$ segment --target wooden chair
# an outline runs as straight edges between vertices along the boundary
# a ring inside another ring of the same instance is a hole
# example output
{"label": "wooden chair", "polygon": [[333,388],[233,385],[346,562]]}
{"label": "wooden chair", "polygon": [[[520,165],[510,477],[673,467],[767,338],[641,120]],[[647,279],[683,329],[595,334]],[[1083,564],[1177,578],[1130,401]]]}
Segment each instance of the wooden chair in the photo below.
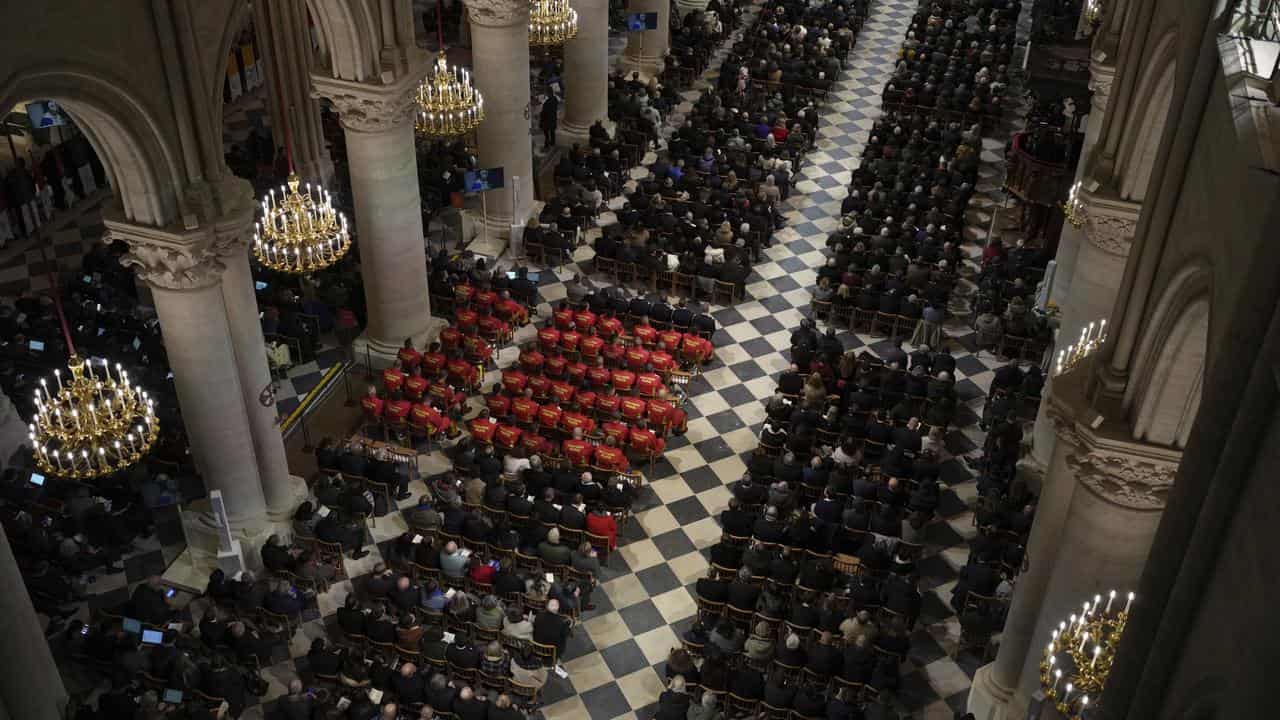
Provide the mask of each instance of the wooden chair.
{"label": "wooden chair", "polygon": [[725,700],[726,716],[745,715],[755,715],[759,704],[759,700],[752,700],[742,697],[730,692]]}
{"label": "wooden chair", "polygon": [[513,703],[518,705],[527,712],[533,712],[541,706],[541,687],[532,685],[524,685],[512,679],[507,679],[506,686],[507,692],[513,696]]}
{"label": "wooden chair", "polygon": [[529,645],[534,656],[539,658],[546,667],[554,667],[557,663],[557,646],[545,644],[530,640]]}
{"label": "wooden chair", "polygon": [[714,280],[712,298],[712,302],[729,306],[734,305],[738,298],[738,284],[719,280]]}

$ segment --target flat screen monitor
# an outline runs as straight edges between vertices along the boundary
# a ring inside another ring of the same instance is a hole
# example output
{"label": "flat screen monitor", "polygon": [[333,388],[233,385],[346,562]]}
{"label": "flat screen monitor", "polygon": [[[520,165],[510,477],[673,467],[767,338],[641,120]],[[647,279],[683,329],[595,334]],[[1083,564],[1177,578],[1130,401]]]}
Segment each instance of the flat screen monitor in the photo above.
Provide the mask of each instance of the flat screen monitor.
{"label": "flat screen monitor", "polygon": [[33,472],[30,477],[31,483],[36,486],[43,486],[45,481],[45,477],[41,474]]}
{"label": "flat screen monitor", "polygon": [[136,634],[140,634],[142,631],[142,626],[140,621],[133,618],[125,617],[122,621],[123,630],[127,633]]}
{"label": "flat screen monitor", "polygon": [[148,630],[150,629],[142,631],[142,641],[144,644],[155,645],[160,645],[163,641],[163,633],[158,630]]}
{"label": "flat screen monitor", "polygon": [[632,13],[627,15],[627,28],[629,32],[635,32],[658,29],[658,13],[653,12],[647,13]]}
{"label": "flat screen monitor", "polygon": [[36,352],[43,352],[45,348],[45,344],[43,341],[35,340],[29,340],[29,350]]}
{"label": "flat screen monitor", "polygon": [[480,192],[504,188],[504,171],[502,167],[485,169],[471,170],[466,171],[464,177],[464,187],[467,192]]}
{"label": "flat screen monitor", "polygon": [[163,697],[163,702],[167,704],[174,705],[181,704],[183,700],[183,692],[180,690],[168,688],[164,690]]}
{"label": "flat screen monitor", "polygon": [[27,103],[26,110],[33,128],[46,128],[66,125],[67,121],[62,109],[55,101],[48,100]]}
{"label": "flat screen monitor", "polygon": [[255,289],[258,291],[266,290],[268,286],[267,282],[258,280],[260,281],[255,281]]}

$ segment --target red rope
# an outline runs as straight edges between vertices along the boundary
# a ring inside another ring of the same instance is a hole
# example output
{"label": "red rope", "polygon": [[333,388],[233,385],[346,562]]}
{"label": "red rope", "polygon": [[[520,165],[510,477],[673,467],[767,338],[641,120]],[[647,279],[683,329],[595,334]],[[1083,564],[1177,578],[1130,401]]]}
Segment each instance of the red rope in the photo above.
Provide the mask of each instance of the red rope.
{"label": "red rope", "polygon": [[443,0],[437,0],[436,5],[437,27],[438,49],[439,53],[444,51],[443,38],[442,24],[441,7]]}

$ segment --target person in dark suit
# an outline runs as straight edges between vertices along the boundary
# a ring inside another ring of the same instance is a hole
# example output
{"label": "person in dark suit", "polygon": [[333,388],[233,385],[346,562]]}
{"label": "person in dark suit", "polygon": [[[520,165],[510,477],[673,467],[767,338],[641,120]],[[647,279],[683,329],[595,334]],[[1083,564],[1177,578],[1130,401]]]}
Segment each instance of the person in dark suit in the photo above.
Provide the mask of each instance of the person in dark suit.
{"label": "person in dark suit", "polygon": [[685,720],[691,704],[691,699],[686,690],[685,678],[679,675],[671,679],[667,690],[661,693],[658,700],[659,706],[657,712],[654,716],[655,720]]}
{"label": "person in dark suit", "polygon": [[455,703],[458,693],[456,689],[450,686],[447,675],[443,673],[436,673],[429,681],[426,695],[428,704],[438,712],[453,712]]}
{"label": "person in dark suit", "polygon": [[731,693],[747,700],[758,700],[763,697],[765,686],[764,678],[760,672],[748,667],[737,669],[730,677],[729,688]]}
{"label": "person in dark suit", "polygon": [[214,654],[209,671],[205,677],[204,692],[215,697],[221,697],[227,701],[230,713],[234,717],[238,717],[243,711],[246,705],[246,690],[243,676],[236,670],[228,666],[226,661],[222,654]]}
{"label": "person in dark suit", "polygon": [[560,526],[570,529],[581,530],[585,528],[586,520],[586,506],[583,497],[579,494],[575,494],[569,503],[563,506],[560,512],[559,521]]}
{"label": "person in dark suit", "polygon": [[802,646],[799,636],[794,633],[788,633],[778,645],[775,656],[778,662],[789,666],[804,667],[807,661],[807,656]]}
{"label": "person in dark suit", "polygon": [[400,704],[415,704],[425,702],[426,698],[426,684],[423,677],[417,673],[417,668],[411,661],[403,664],[392,680],[391,688]]}
{"label": "person in dark suit", "polygon": [[766,507],[763,516],[754,524],[752,534],[755,539],[761,542],[772,543],[782,543],[785,539],[785,528],[778,519],[778,508],[771,505]]}
{"label": "person in dark suit", "polygon": [[728,586],[728,605],[740,610],[754,611],[760,595],[760,588],[752,583],[752,572],[750,568],[744,566],[738,570],[737,578]]}
{"label": "person in dark suit", "polygon": [[729,499],[728,508],[721,513],[720,523],[724,531],[730,535],[741,537],[747,537],[751,536],[754,519],[752,515],[741,509],[741,503],[735,496]]}
{"label": "person in dark suit", "polygon": [[568,621],[559,614],[559,601],[552,599],[547,602],[546,609],[535,616],[534,621],[533,640],[546,645],[554,645],[557,649],[557,656],[563,655],[569,634],[570,627]]}
{"label": "person in dark suit", "polygon": [[842,657],[841,652],[832,644],[832,633],[824,630],[819,637],[818,643],[810,649],[806,668],[816,674],[824,678],[837,675],[841,672]]}
{"label": "person in dark suit", "polygon": [[446,659],[450,666],[465,670],[479,668],[482,652],[474,646],[467,635],[463,633],[457,633],[453,642],[446,651]]}
{"label": "person in dark suit", "polygon": [[959,578],[952,592],[951,606],[959,613],[963,611],[969,593],[973,592],[986,596],[992,596],[1000,582],[1000,576],[997,570],[985,564],[978,562],[971,562],[960,571]]}
{"label": "person in dark suit", "polygon": [[728,536],[721,536],[721,541],[712,547],[710,551],[710,560],[711,564],[734,570],[742,565],[743,548],[730,542]]}
{"label": "person in dark suit", "polygon": [[697,580],[695,587],[695,591],[698,597],[704,600],[712,602],[721,603],[727,602],[729,590],[729,582],[722,580],[714,579],[710,577],[705,577]]}

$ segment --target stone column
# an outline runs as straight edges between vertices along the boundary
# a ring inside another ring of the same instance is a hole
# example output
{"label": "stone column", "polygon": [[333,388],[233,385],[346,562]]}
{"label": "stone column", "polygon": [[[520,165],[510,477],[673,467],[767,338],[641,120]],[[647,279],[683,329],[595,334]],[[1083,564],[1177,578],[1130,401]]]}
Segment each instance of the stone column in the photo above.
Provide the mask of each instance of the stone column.
{"label": "stone column", "polygon": [[[1092,92],[1090,103],[1090,111],[1087,116],[1085,133],[1075,175],[1075,181],[1081,181],[1082,186],[1087,177],[1091,156],[1099,138],[1115,75],[1115,66],[1102,63],[1096,54],[1090,64],[1090,88]],[[1050,298],[1061,306],[1068,297],[1077,262],[1077,254],[1084,238],[1083,231],[1065,222],[1061,232],[1056,258],[1057,266]]]}
{"label": "stone column", "polygon": [[318,101],[311,96],[309,74],[312,63],[312,55],[305,0],[273,0],[252,3],[254,24],[265,67],[264,75],[268,108],[272,122],[273,138],[278,148],[286,143],[285,118],[292,138],[292,155],[297,174],[305,180],[325,186],[332,182],[334,168],[323,134]]}
{"label": "stone column", "polygon": [[1028,569],[1019,576],[995,661],[977,670],[967,708],[981,720],[1021,720],[1038,683],[1039,656],[1052,628],[1083,601],[1110,590],[1127,591],[1136,584],[1152,542],[1166,494],[1176,472],[1180,452],[1133,441],[1127,424],[1103,424],[1094,429],[1089,421],[1096,415],[1085,399],[1085,387],[1094,365],[1089,359],[1059,377],[1045,400],[1057,437],[1027,549]]}
{"label": "stone column", "polygon": [[7,590],[0,594],[0,633],[6,639],[0,645],[0,662],[6,670],[0,674],[0,713],[16,720],[62,720],[68,695],[33,606],[6,535],[0,532],[0,582]]}
{"label": "stone column", "polygon": [[565,77],[565,94],[564,113],[560,124],[557,141],[561,144],[588,143],[588,130],[597,120],[608,121],[608,22],[609,4],[607,0],[574,0],[573,5],[579,16],[579,34],[566,44],[564,51]]}
{"label": "stone column", "polygon": [[710,0],[676,0],[675,5],[680,17],[683,18],[693,12],[702,11],[706,9]]}
{"label": "stone column", "polygon": [[368,324],[360,343],[388,363],[408,337],[421,347],[432,329],[426,274],[426,259],[413,123],[414,91],[420,78],[408,74],[390,85],[377,86],[312,75],[317,91],[331,100],[339,112],[345,134],[355,215],[354,221],[366,296]]}
{"label": "stone column", "polygon": [[495,257],[503,251],[512,223],[523,223],[531,214],[533,195],[532,140],[530,134],[529,54],[528,37],[529,3],[522,0],[467,0],[466,4],[472,28],[474,79],[485,100],[486,117],[478,128],[479,162],[482,168],[504,167],[504,189],[486,192],[487,240],[472,245],[472,250]]}
{"label": "stone column", "polygon": [[306,494],[305,483],[290,474],[274,398],[264,396],[272,381],[266,357],[264,341],[244,234],[236,234],[219,247],[222,261],[226,265],[221,288],[239,374],[242,399],[250,425],[259,475],[268,509],[275,519],[288,519]]}
{"label": "stone column", "polygon": [[670,0],[629,0],[626,13],[658,13],[658,29],[629,33],[626,51],[627,59],[631,67],[635,67],[648,74],[660,73],[664,65],[664,58],[669,46],[670,18]]}
{"label": "stone column", "polygon": [[[1078,341],[1081,332],[1089,323],[1107,319],[1110,327],[1113,323],[1112,314],[1137,226],[1141,205],[1093,191],[1086,184],[1080,191],[1081,212],[1086,216],[1083,228],[1064,227],[1064,238],[1068,229],[1084,238],[1078,244],[1076,263],[1079,272],[1074,272],[1067,297],[1061,300],[1062,313],[1054,353]],[[1047,404],[1041,403],[1033,433],[1032,459],[1037,463],[1047,467],[1055,437],[1044,421]]]}
{"label": "stone column", "polygon": [[246,411],[234,343],[221,288],[224,266],[214,249],[213,233],[206,229],[175,233],[107,218],[106,225],[113,238],[126,240],[131,248],[121,261],[135,269],[152,293],[176,387],[180,408],[194,460],[208,490],[221,490],[232,530],[258,530],[265,522],[266,508],[249,417]]}

